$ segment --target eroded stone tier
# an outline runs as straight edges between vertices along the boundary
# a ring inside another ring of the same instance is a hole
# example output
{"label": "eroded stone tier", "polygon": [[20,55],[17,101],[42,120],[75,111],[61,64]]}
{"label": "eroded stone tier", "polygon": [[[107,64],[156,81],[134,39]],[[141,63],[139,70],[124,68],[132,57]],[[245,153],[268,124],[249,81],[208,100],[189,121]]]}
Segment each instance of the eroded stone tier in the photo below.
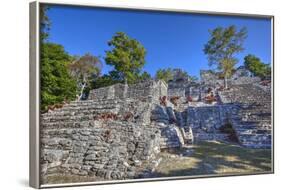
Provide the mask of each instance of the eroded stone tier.
{"label": "eroded stone tier", "polygon": [[117,85],[92,91],[91,100],[71,102],[61,108],[41,115],[41,153],[42,175],[42,180],[53,173],[58,173],[93,176],[104,179],[121,179],[136,178],[143,175],[154,167],[152,163],[157,163],[156,154],[163,148],[180,147],[184,142],[180,129],[177,126],[176,118],[172,108],[168,106],[163,106],[159,105],[159,97],[167,94],[167,88],[163,82],[155,81],[147,83],[137,84],[133,86],[129,86],[125,96],[121,96],[122,89],[125,85]]}
{"label": "eroded stone tier", "polygon": [[[41,158],[43,182],[46,176],[61,172],[70,174],[94,176],[104,179],[119,179],[138,178],[148,171],[153,171],[153,163],[157,163],[156,156],[161,149],[180,147],[195,140],[227,140],[227,135],[220,132],[220,127],[228,122],[232,124],[240,144],[248,147],[259,148],[271,148],[271,96],[270,89],[261,87],[255,84],[232,85],[230,90],[216,92],[220,100],[219,103],[206,105],[199,98],[194,102],[186,102],[186,93],[182,94],[177,106],[168,101],[165,105],[160,104],[159,98],[168,95],[166,82],[158,81],[149,81],[133,85],[119,84],[104,88],[96,89],[90,92],[89,100],[81,101],[75,101],[65,105],[61,108],[41,115]],[[198,84],[193,87],[193,95],[198,96],[196,91],[208,88],[208,86]],[[200,92],[200,97],[205,95]]]}
{"label": "eroded stone tier", "polygon": [[271,89],[262,89],[259,85],[247,84],[237,85],[232,86],[231,90],[227,91],[220,92],[222,103],[227,104],[231,104],[235,105],[237,111],[232,114],[232,122],[240,143],[246,147],[257,148],[270,148],[272,143],[272,129],[271,125],[272,121],[271,114]]}

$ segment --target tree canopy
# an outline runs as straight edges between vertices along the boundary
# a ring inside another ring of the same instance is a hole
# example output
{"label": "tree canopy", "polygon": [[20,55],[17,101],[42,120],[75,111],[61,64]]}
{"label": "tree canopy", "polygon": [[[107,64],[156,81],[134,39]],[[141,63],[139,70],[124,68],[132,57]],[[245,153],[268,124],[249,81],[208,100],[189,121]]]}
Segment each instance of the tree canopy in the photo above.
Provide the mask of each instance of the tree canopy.
{"label": "tree canopy", "polygon": [[48,105],[51,105],[63,102],[65,100],[74,100],[76,96],[77,90],[76,83],[75,79],[71,77],[68,71],[67,67],[70,63],[72,59],[70,55],[67,54],[62,46],[57,44],[51,43],[42,43],[41,46],[41,105],[41,109],[46,110]]}
{"label": "tree canopy", "polygon": [[102,66],[101,62],[99,58],[90,54],[91,53],[86,53],[85,55],[77,58],[70,64],[68,66],[71,75],[75,78],[77,82],[77,86],[80,91],[78,95],[79,96],[79,100],[83,98],[87,93],[90,89],[89,90],[90,84],[94,78],[96,78],[100,76]]}
{"label": "tree canopy", "polygon": [[139,75],[139,79],[137,80],[142,81],[147,81],[152,79],[151,75],[147,72],[145,71]]}
{"label": "tree canopy", "polygon": [[139,77],[141,73],[141,70],[145,63],[145,59],[146,51],[142,44],[136,40],[131,38],[124,33],[122,32],[117,32],[113,37],[108,43],[112,50],[106,51],[106,55],[105,60],[108,65],[114,66],[115,72],[115,77],[118,77],[118,80],[122,81],[126,81],[129,83],[134,83]]}
{"label": "tree canopy", "polygon": [[169,82],[168,81],[173,79],[173,73],[171,68],[166,68],[168,69],[158,69],[156,72],[156,79],[160,80],[164,80],[165,82]]}
{"label": "tree canopy", "polygon": [[252,72],[254,76],[257,76],[263,79],[267,78],[271,76],[271,69],[270,64],[266,64],[262,62],[259,58],[251,54],[250,54],[244,57],[244,64],[247,69]]}
{"label": "tree canopy", "polygon": [[204,52],[208,57],[209,66],[216,65],[217,70],[219,70],[223,75],[225,79],[225,86],[227,89],[227,78],[229,78],[232,74],[234,70],[234,68],[238,61],[235,57],[236,54],[244,50],[243,45],[244,40],[247,36],[247,32],[246,28],[243,28],[239,30],[233,25],[225,28],[221,27],[218,27],[210,31],[211,39],[205,44],[204,48]]}
{"label": "tree canopy", "polygon": [[49,6],[45,5],[41,5],[40,8],[40,37],[41,42],[42,42],[48,38],[49,36],[49,32],[51,24],[49,17],[47,15],[47,11],[50,9]]}

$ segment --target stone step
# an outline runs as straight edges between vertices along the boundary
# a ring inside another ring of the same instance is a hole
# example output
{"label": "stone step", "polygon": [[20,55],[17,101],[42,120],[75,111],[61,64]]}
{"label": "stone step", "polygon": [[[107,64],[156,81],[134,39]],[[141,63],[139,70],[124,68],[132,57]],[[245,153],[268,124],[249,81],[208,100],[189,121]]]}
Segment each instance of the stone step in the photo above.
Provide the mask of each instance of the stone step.
{"label": "stone step", "polygon": [[162,143],[160,144],[160,148],[176,148],[181,146],[179,142],[169,142],[167,143]]}
{"label": "stone step", "polygon": [[252,107],[245,108],[241,107],[243,108],[240,107],[239,111],[260,111],[258,110],[265,111],[269,111],[270,113],[271,109],[271,105],[262,105],[264,106]]}
{"label": "stone step", "polygon": [[80,107],[72,108],[67,108],[57,109],[53,111],[50,111],[44,114],[42,114],[43,117],[48,116],[59,115],[63,115],[72,114],[72,115],[76,113],[84,113],[96,111],[99,112],[111,110],[114,109],[112,110],[116,109],[118,110],[121,108],[118,106],[110,106],[106,107],[98,106],[93,106],[85,108]]}
{"label": "stone step", "polygon": [[83,110],[88,109],[86,110],[99,109],[111,109],[119,107],[121,107],[121,105],[117,104],[109,104],[105,105],[99,104],[94,105],[96,104],[90,104],[92,105],[82,106],[78,106],[68,107],[64,107],[59,110],[64,111],[70,111]]}
{"label": "stone step", "polygon": [[71,106],[83,105],[94,104],[107,104],[114,103],[123,102],[122,100],[116,99],[102,99],[98,100],[91,100],[75,101],[71,102],[68,104],[66,105]]}
{"label": "stone step", "polygon": [[234,129],[271,129],[271,124],[265,124],[258,123],[254,124],[249,124],[245,125],[241,124],[238,124],[234,126],[233,125]]}
{"label": "stone step", "polygon": [[271,107],[269,108],[261,108],[247,109],[240,109],[238,113],[260,113],[258,112],[265,113],[271,113]]}
{"label": "stone step", "polygon": [[72,110],[81,109],[90,109],[94,107],[94,108],[97,107],[95,108],[110,107],[116,107],[117,104],[119,107],[119,103],[105,104],[100,104],[96,103],[98,104],[90,103],[92,104],[77,105],[69,106],[71,105],[66,105],[61,108],[55,109],[56,110],[65,110],[74,109]]}
{"label": "stone step", "polygon": [[271,123],[271,117],[261,117],[255,116],[257,117],[249,116],[244,116],[242,117],[237,115],[233,117],[232,118],[231,120],[235,122],[246,123],[260,123],[258,122],[267,123]]}
{"label": "stone step", "polygon": [[222,140],[227,140],[228,138],[228,134],[220,133],[221,134],[217,133],[216,134],[206,133],[197,133],[193,131],[193,135],[195,140],[220,140],[224,141]]}
{"label": "stone step", "polygon": [[271,129],[271,123],[265,123],[257,122],[259,123],[253,122],[255,123],[250,123],[244,122],[246,123],[241,122],[240,123],[236,123],[236,124],[232,126],[236,129]]}
{"label": "stone step", "polygon": [[239,140],[242,144],[247,143],[258,143],[271,142],[271,134],[244,134],[240,135],[238,134],[237,136]]}
{"label": "stone step", "polygon": [[236,128],[239,127],[237,128],[242,127],[255,128],[266,127],[271,126],[271,121],[269,120],[265,120],[251,121],[247,121],[235,120],[237,121],[233,121],[233,123]]}
{"label": "stone step", "polygon": [[99,108],[106,107],[113,107],[117,105],[120,106],[120,104],[124,103],[124,101],[118,100],[106,100],[96,101],[90,100],[87,100],[83,101],[78,101],[72,102],[68,104],[63,105],[63,107],[62,108],[58,108],[51,112],[55,112],[59,110],[68,110],[91,109],[93,107]]}
{"label": "stone step", "polygon": [[94,110],[90,110],[72,111],[66,111],[62,112],[50,113],[41,117],[42,120],[57,119],[65,118],[66,119],[71,118],[75,118],[75,117],[79,118],[84,116],[87,117],[92,117],[99,114],[106,113],[113,113],[117,114],[119,110],[117,109],[103,109],[99,110],[92,109]]}
{"label": "stone step", "polygon": [[241,135],[256,134],[271,134],[272,131],[269,129],[237,129],[235,130],[237,134]]}
{"label": "stone step", "polygon": [[76,121],[77,122],[69,121],[66,121],[62,122],[51,122],[41,123],[41,126],[44,128],[75,128],[90,127],[92,125],[91,122],[91,121],[78,122]]}
{"label": "stone step", "polygon": [[253,148],[262,149],[262,148],[266,149],[271,148],[271,143],[258,144],[254,143],[244,143],[243,146],[247,148]]}
{"label": "stone step", "polygon": [[94,116],[96,115],[92,114],[94,115],[85,115],[69,116],[63,116],[52,118],[50,117],[41,119],[41,122],[42,124],[49,123],[66,122],[72,122],[85,121],[89,121],[94,120]]}
{"label": "stone step", "polygon": [[165,144],[180,144],[178,140],[166,138],[165,137],[161,137],[160,139],[160,143]]}
{"label": "stone step", "polygon": [[242,120],[247,121],[245,120],[250,121],[257,121],[255,122],[262,121],[271,121],[271,115],[262,115],[252,114],[250,115],[237,115],[234,117],[231,118],[234,120]]}

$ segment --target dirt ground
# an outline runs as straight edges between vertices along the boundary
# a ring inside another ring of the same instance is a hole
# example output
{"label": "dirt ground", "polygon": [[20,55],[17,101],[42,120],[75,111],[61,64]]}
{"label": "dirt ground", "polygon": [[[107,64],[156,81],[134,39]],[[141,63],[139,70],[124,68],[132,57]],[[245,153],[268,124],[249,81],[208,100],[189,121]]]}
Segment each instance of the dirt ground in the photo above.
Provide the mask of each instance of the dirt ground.
{"label": "dirt ground", "polygon": [[271,172],[271,149],[252,149],[244,148],[238,145],[222,143],[222,142],[211,141],[209,142],[201,142],[188,148],[183,148],[172,151],[165,151],[161,152],[159,156],[162,160],[158,166],[153,174],[153,177],[187,176],[207,174],[242,174],[258,172]]}

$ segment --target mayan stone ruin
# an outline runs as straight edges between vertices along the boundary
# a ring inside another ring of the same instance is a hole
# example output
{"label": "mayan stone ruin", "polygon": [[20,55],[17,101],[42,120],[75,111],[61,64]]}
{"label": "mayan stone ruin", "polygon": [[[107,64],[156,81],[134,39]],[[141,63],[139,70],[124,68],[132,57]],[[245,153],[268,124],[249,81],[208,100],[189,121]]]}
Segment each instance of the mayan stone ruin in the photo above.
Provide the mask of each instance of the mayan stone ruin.
{"label": "mayan stone ruin", "polygon": [[[42,175],[46,176],[61,172],[83,176],[93,176],[106,180],[143,178],[149,176],[155,169],[161,161],[157,156],[161,150],[183,147],[194,144],[200,141],[207,141],[212,140],[237,143],[241,146],[252,148],[271,148],[271,91],[270,84],[261,84],[259,77],[253,77],[241,66],[229,81],[229,89],[222,89],[223,80],[211,71],[201,71],[201,81],[192,81],[175,73],[173,80],[166,83],[160,80],[151,80],[131,85],[119,84],[92,90],[87,100],[70,102],[61,108],[50,111],[41,115],[41,153]],[[233,133],[227,133],[223,130],[226,125],[231,127]]]}

